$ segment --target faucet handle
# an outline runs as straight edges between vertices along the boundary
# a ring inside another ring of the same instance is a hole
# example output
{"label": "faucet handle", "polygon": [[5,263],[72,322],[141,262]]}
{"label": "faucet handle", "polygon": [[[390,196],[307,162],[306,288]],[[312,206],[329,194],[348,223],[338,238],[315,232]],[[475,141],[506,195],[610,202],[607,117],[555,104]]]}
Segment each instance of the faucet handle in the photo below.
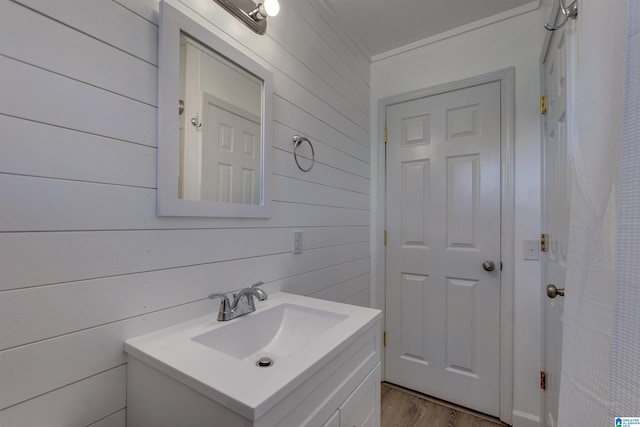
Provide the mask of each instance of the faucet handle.
{"label": "faucet handle", "polygon": [[252,285],[251,284],[251,288],[253,288],[263,285],[264,283],[263,281],[259,281],[257,282]]}
{"label": "faucet handle", "polygon": [[220,321],[224,320],[228,320],[231,312],[231,307],[228,296],[223,293],[211,293],[207,298],[212,299],[220,298],[222,299],[221,303],[219,307],[218,320]]}

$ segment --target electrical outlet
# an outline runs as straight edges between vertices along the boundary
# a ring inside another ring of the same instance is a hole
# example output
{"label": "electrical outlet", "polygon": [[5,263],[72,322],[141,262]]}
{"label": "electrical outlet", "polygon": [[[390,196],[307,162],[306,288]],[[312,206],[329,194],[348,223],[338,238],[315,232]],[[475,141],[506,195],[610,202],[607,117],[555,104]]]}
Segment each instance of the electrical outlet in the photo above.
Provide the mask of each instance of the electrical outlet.
{"label": "electrical outlet", "polygon": [[523,260],[540,260],[540,240],[524,240],[523,243]]}
{"label": "electrical outlet", "polygon": [[292,250],[293,254],[300,254],[302,251],[302,231],[300,230],[294,230],[293,233],[293,243]]}

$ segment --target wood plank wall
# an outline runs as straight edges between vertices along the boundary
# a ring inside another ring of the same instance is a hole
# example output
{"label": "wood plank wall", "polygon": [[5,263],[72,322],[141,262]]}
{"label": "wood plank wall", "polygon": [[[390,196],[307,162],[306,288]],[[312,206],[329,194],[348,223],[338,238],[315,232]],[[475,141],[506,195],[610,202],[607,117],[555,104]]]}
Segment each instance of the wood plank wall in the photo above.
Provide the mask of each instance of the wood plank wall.
{"label": "wood plank wall", "polygon": [[[209,292],[231,290],[263,279],[268,290],[278,289],[327,299],[369,305],[369,64],[332,25],[313,0],[281,0],[281,15],[269,21],[268,35],[257,36],[213,3],[196,0],[171,0],[172,4],[190,15],[274,72],[273,216],[267,220],[156,217],[157,38],[158,0],[0,0],[0,426],[125,426],[126,359],[122,349],[127,338],[217,310],[206,298]],[[317,165],[307,174],[298,171],[291,155],[291,137],[298,133],[308,135],[315,145]],[[304,252],[291,255],[292,229],[302,229]]]}

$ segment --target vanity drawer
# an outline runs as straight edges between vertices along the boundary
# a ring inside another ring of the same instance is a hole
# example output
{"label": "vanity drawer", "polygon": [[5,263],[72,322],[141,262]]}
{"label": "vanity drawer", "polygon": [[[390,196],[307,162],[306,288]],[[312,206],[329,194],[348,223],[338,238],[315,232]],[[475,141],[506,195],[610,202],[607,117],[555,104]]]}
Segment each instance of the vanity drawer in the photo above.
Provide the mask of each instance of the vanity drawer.
{"label": "vanity drawer", "polygon": [[380,417],[379,410],[380,406],[378,401],[380,394],[380,363],[378,363],[363,382],[358,386],[339,408],[340,420],[339,427],[368,427],[378,426]]}

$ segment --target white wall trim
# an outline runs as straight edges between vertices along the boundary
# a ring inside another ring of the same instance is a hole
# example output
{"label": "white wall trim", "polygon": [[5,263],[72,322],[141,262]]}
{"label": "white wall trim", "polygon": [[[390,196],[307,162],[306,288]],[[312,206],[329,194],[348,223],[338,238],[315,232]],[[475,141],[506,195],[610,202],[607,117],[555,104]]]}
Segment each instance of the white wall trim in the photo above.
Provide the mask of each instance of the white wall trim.
{"label": "white wall trim", "polygon": [[[374,135],[383,136],[386,122],[386,107],[393,104],[496,81],[501,83],[501,207],[501,259],[503,266],[501,281],[500,414],[500,419],[511,425],[513,402],[513,346],[514,312],[515,262],[514,250],[515,196],[514,174],[515,156],[515,68],[511,67],[478,76],[380,99],[377,103],[377,131]],[[385,266],[386,262],[383,235],[386,225],[386,204],[385,179],[386,175],[384,143],[374,140],[372,150],[372,181],[371,250],[372,306],[384,310],[386,279]]]}
{"label": "white wall trim", "polygon": [[540,0],[535,0],[526,4],[468,24],[431,36],[373,56],[371,58],[372,63],[378,61],[394,56],[398,55],[453,37],[512,18],[519,15],[524,14],[537,9],[540,7]]}

